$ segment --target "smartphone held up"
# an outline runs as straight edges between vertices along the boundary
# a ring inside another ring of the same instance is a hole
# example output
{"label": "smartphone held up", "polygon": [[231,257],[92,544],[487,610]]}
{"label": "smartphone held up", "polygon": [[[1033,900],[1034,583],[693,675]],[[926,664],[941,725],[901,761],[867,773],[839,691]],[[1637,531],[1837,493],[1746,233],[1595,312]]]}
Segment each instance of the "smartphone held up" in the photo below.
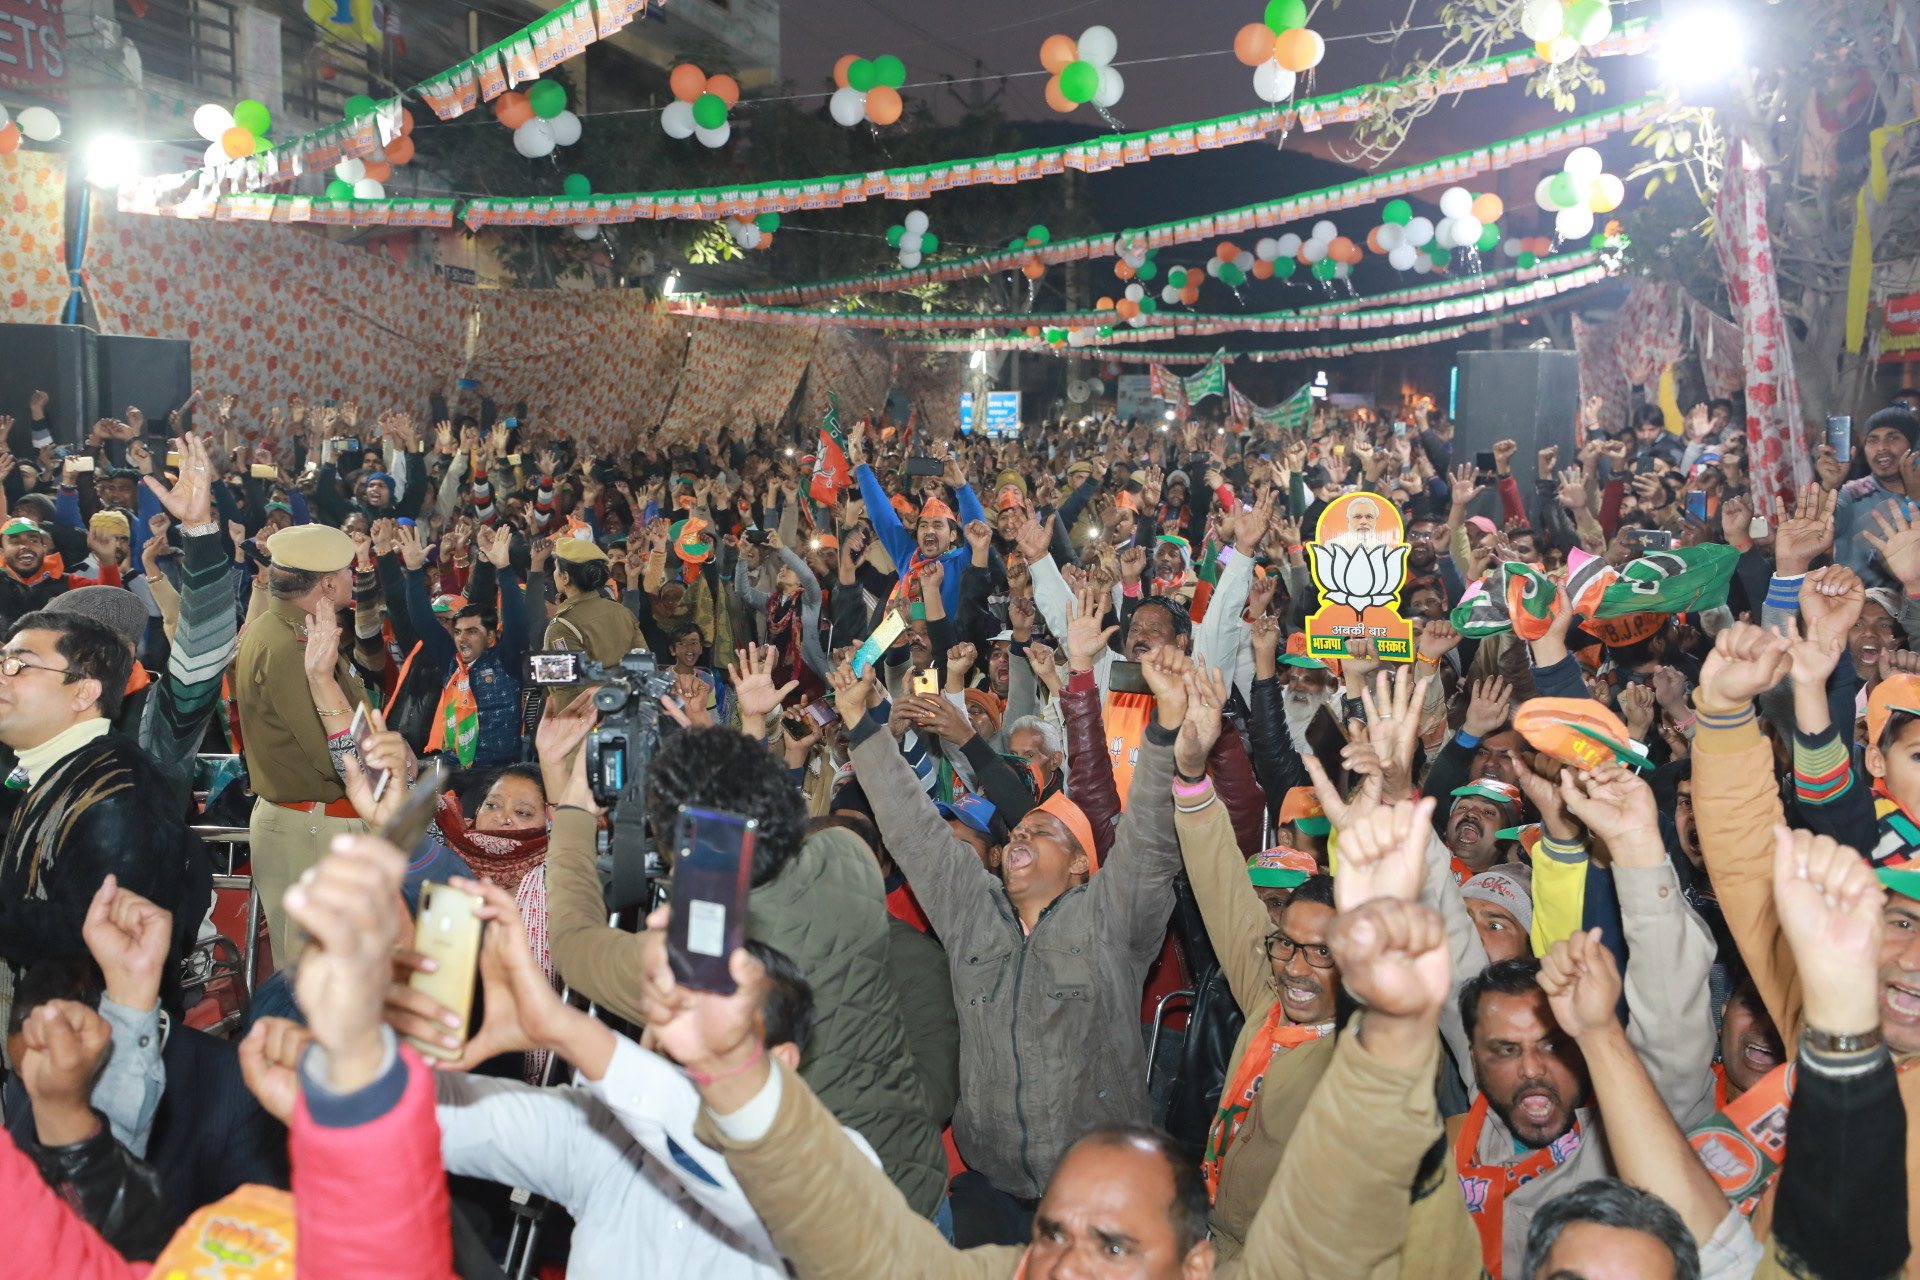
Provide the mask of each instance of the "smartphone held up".
{"label": "smartphone held up", "polygon": [[676,981],[695,990],[729,995],[737,989],[728,965],[732,952],[743,944],[753,852],[757,829],[756,820],[729,813],[681,805],[676,829],[671,889],[671,914],[668,929],[668,957]]}

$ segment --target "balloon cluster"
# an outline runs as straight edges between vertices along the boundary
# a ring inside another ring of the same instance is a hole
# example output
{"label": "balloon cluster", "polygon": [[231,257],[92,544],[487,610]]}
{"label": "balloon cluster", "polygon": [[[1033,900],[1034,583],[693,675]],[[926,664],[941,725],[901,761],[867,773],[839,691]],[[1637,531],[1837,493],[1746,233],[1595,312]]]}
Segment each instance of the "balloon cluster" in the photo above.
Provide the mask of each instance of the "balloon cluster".
{"label": "balloon cluster", "polygon": [[670,86],[677,100],[665,108],[661,115],[662,128],[671,138],[680,139],[695,135],[704,146],[715,149],[725,146],[730,138],[729,110],[739,101],[739,86],[732,76],[720,74],[709,77],[696,65],[689,63],[676,66],[670,74]]}
{"label": "balloon cluster", "polygon": [[1159,302],[1147,294],[1145,287],[1136,281],[1128,284],[1121,298],[1103,297],[1096,301],[1096,311],[1114,311],[1119,318],[1126,321],[1131,327],[1138,328],[1146,325],[1159,306]]}
{"label": "balloon cluster", "polygon": [[195,110],[192,121],[195,132],[209,143],[204,161],[211,167],[248,156],[267,147],[265,136],[272,126],[270,110],[259,101],[248,99],[237,102],[231,111],[217,103],[205,103]]}
{"label": "balloon cluster", "polygon": [[1110,63],[1117,54],[1117,36],[1105,25],[1094,25],[1083,32],[1077,42],[1064,34],[1051,35],[1041,45],[1040,58],[1045,69],[1052,73],[1045,90],[1046,101],[1056,112],[1070,113],[1079,105],[1090,103],[1102,111],[1117,105],[1124,91],[1124,78]]}
{"label": "balloon cluster", "polygon": [[1309,236],[1304,239],[1295,233],[1288,233],[1268,242],[1263,240],[1256,247],[1255,258],[1261,260],[1266,252],[1273,252],[1272,269],[1267,274],[1288,278],[1303,264],[1315,278],[1323,281],[1348,278],[1352,268],[1364,259],[1365,253],[1351,238],[1341,234],[1331,220],[1322,219],[1315,223]]}
{"label": "balloon cluster", "polygon": [[[566,176],[563,182],[563,192],[569,199],[582,200],[592,195],[592,185],[590,179],[584,174],[574,173]],[[598,223],[584,222],[575,225],[571,228],[576,237],[584,241],[592,241],[600,235],[601,228]]]}
{"label": "balloon cluster", "polygon": [[414,157],[415,151],[411,136],[414,128],[412,113],[403,110],[400,117],[402,133],[365,158],[344,158],[333,167],[334,177],[327,184],[325,194],[330,199],[383,199],[386,194],[384,185],[391,177],[394,166],[406,164]]}
{"label": "balloon cluster", "polygon": [[1436,251],[1446,253],[1444,247],[1435,245],[1436,227],[1430,219],[1414,215],[1410,204],[1402,199],[1393,199],[1384,206],[1382,224],[1369,233],[1368,244],[1386,256],[1390,265],[1401,271],[1413,270],[1422,273],[1432,270],[1436,262],[1430,255]]}
{"label": "balloon cluster", "polygon": [[836,62],[833,75],[837,87],[829,102],[829,112],[836,123],[850,128],[865,120],[877,126],[891,125],[899,119],[903,110],[903,102],[898,90],[905,84],[906,70],[901,59],[890,54],[870,60],[848,53]]}
{"label": "balloon cluster", "polygon": [[1583,47],[1593,47],[1612,31],[1613,19],[1607,0],[1524,0],[1519,21],[1521,32],[1534,42],[1536,54],[1554,64],[1563,63],[1578,54]]}
{"label": "balloon cluster", "polygon": [[750,251],[770,248],[773,242],[773,234],[781,224],[780,213],[767,211],[752,218],[729,217],[725,224],[734,241],[741,249]]}
{"label": "balloon cluster", "polygon": [[1568,240],[1586,237],[1593,231],[1595,214],[1610,212],[1619,207],[1625,196],[1624,184],[1617,176],[1603,172],[1604,159],[1592,147],[1579,147],[1567,154],[1561,172],[1542,179],[1535,189],[1535,201],[1541,209],[1555,214],[1555,231],[1558,238]]}
{"label": "balloon cluster", "polygon": [[[1447,250],[1491,251],[1501,242],[1502,234],[1497,222],[1504,212],[1504,204],[1498,196],[1490,193],[1476,194],[1456,185],[1443,191],[1439,201],[1442,218],[1435,228],[1432,244]],[[1436,260],[1436,266],[1446,264]]]}
{"label": "balloon cluster", "polygon": [[[1043,246],[1051,241],[1051,231],[1044,225],[1034,224],[1024,236],[1015,236],[1009,242],[1009,249],[1017,250],[1022,248]],[[1037,256],[1022,266],[1022,272],[1030,280],[1037,281],[1045,275],[1045,265]]]}
{"label": "balloon cluster", "polygon": [[45,142],[57,138],[62,132],[61,122],[54,112],[44,107],[27,107],[10,119],[4,106],[0,106],[0,156],[18,150],[23,138]]}
{"label": "balloon cluster", "polygon": [[1553,242],[1551,236],[1508,238],[1502,242],[1501,252],[1508,257],[1516,260],[1518,267],[1531,268],[1537,265],[1540,259],[1551,252]]}
{"label": "balloon cluster", "polygon": [[1053,346],[1084,347],[1098,340],[1111,338],[1114,334],[1114,326],[1108,325],[1056,327],[1042,329],[1037,326],[1029,326],[1026,332],[1029,337],[1037,337]]}
{"label": "balloon cluster", "polygon": [[1201,276],[1199,270],[1182,267],[1169,268],[1166,284],[1161,291],[1161,301],[1168,305],[1180,304],[1191,306],[1198,302]]}
{"label": "balloon cluster", "polygon": [[1150,282],[1158,276],[1157,250],[1147,247],[1143,237],[1131,233],[1116,237],[1115,247],[1118,258],[1114,267],[1115,276],[1124,281],[1138,280]]}
{"label": "balloon cluster", "polygon": [[1277,103],[1293,95],[1297,74],[1315,68],[1324,57],[1325,43],[1322,37],[1306,27],[1307,12],[1304,0],[1268,0],[1263,21],[1243,26],[1234,38],[1234,55],[1244,64],[1254,68],[1253,84],[1256,93],[1264,102]]}
{"label": "balloon cluster", "polygon": [[928,230],[929,220],[925,211],[913,210],[906,214],[903,223],[890,227],[887,233],[887,244],[897,249],[900,267],[909,269],[918,267],[926,256],[938,250],[939,240]]}
{"label": "balloon cluster", "polygon": [[547,156],[558,146],[569,146],[579,140],[583,129],[578,116],[566,108],[566,89],[557,81],[539,80],[527,84],[524,89],[506,92],[494,100],[493,107],[497,120],[514,132],[513,145],[518,154],[529,159]]}

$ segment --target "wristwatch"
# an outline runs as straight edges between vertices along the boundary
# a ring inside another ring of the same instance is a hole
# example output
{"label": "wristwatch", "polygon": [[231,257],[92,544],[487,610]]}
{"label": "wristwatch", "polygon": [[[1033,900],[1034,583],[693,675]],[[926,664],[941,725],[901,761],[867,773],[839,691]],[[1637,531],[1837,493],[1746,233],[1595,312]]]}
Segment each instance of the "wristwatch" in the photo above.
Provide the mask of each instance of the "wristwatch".
{"label": "wristwatch", "polygon": [[1816,1053],[1836,1055],[1860,1053],[1878,1047],[1883,1041],[1882,1030],[1878,1027],[1856,1033],[1829,1033],[1807,1026],[1802,1032],[1804,1046]]}
{"label": "wristwatch", "polygon": [[220,529],[219,521],[209,521],[204,523],[189,525],[182,525],[180,530],[183,536],[201,536],[218,533]]}

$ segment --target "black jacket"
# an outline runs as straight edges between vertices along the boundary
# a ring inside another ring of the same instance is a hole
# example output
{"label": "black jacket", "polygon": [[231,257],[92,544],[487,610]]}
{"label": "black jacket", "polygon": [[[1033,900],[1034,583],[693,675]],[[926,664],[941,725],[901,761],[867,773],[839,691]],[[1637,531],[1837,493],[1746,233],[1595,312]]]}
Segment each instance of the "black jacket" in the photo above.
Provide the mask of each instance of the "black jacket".
{"label": "black jacket", "polygon": [[173,1232],[158,1174],[115,1139],[105,1119],[96,1112],[99,1128],[93,1136],[73,1144],[56,1147],[42,1146],[30,1132],[14,1134],[23,1152],[34,1161],[44,1181],[123,1256],[133,1261],[152,1261],[167,1244]]}

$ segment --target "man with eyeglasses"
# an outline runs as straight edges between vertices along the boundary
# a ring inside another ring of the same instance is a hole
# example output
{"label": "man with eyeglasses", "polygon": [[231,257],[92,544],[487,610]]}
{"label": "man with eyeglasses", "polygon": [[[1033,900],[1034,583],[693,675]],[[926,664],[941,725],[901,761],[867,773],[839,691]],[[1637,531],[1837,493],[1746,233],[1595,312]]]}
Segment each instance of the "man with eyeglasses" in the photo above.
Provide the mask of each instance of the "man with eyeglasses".
{"label": "man with eyeglasses", "polygon": [[167,973],[193,938],[207,907],[212,885],[204,859],[196,857],[172,791],[151,759],[131,740],[110,731],[131,670],[132,654],[117,635],[90,617],[41,611],[21,617],[0,654],[0,742],[15,752],[19,761],[0,793],[0,804],[10,812],[0,848],[0,1001],[0,1017],[10,1004],[13,980],[30,965],[48,957],[85,951],[82,929],[89,905],[107,877],[173,913],[174,935]]}

